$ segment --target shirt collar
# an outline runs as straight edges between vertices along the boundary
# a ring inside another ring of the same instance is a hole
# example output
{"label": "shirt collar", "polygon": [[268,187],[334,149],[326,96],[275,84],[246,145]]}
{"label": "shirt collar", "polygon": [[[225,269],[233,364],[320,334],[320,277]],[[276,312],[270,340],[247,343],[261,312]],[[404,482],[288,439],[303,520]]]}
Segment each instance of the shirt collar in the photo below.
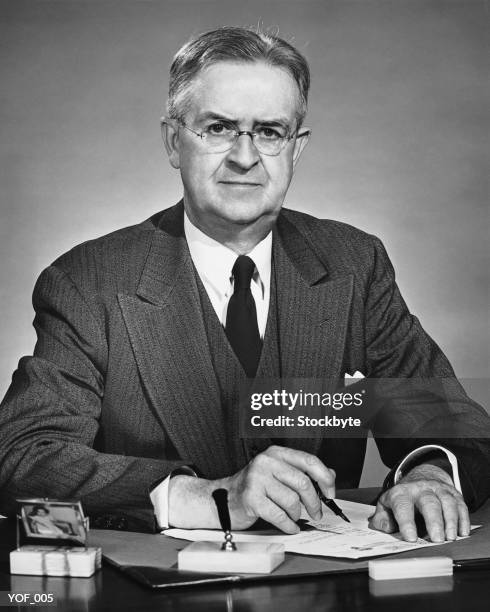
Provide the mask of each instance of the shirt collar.
{"label": "shirt collar", "polygon": [[[190,221],[186,213],[184,213],[184,231],[192,260],[201,278],[207,280],[222,296],[229,291],[232,276],[231,271],[238,255],[233,251],[205,234]],[[260,242],[247,254],[254,262],[257,269],[253,278],[261,287],[263,295],[266,287],[269,287],[271,274],[272,235],[270,231],[267,236]]]}

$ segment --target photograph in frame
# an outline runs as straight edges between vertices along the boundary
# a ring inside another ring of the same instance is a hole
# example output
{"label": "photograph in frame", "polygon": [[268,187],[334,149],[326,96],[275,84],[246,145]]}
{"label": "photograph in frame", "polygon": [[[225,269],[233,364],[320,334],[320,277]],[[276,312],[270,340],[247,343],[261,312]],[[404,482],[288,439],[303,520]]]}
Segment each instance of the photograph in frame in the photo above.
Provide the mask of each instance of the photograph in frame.
{"label": "photograph in frame", "polygon": [[46,499],[24,499],[19,501],[19,516],[27,537],[39,539],[70,540],[85,541],[87,533],[86,522],[82,507],[80,502],[64,502]]}

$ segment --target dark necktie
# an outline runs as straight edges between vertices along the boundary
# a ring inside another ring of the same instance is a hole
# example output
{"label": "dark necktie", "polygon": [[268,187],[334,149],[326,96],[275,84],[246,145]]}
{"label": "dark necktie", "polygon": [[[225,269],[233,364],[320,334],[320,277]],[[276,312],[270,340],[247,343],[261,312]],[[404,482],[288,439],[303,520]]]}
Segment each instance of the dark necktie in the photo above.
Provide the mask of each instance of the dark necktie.
{"label": "dark necktie", "polygon": [[247,256],[240,255],[236,260],[232,270],[234,281],[234,292],[229,301],[226,319],[226,335],[247,376],[251,378],[255,376],[257,369],[262,346],[262,342],[259,334],[255,301],[251,292],[250,285],[255,266],[253,260]]}

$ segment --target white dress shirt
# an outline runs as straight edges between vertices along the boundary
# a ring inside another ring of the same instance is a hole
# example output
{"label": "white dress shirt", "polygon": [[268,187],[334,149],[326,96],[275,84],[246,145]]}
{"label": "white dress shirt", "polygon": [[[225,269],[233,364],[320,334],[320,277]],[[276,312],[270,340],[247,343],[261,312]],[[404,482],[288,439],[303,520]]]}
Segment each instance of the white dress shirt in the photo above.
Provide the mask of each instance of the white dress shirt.
{"label": "white dress shirt", "polygon": [[[233,292],[232,268],[238,255],[232,250],[211,238],[194,226],[185,213],[184,218],[184,232],[192,260],[220,322],[225,327],[228,302]],[[272,231],[247,255],[254,261],[256,268],[252,278],[251,290],[256,306],[259,332],[262,339],[265,333],[270,297],[271,264],[272,250]],[[171,474],[149,493],[158,525],[162,529],[168,528],[168,491]],[[454,454],[441,446],[427,445],[417,449],[405,457],[396,472],[394,480],[396,484],[403,474],[403,469],[423,453],[438,449],[446,453],[452,469],[453,482],[460,493],[461,491],[457,463]]]}
{"label": "white dress shirt", "polygon": [[[205,234],[190,222],[185,213],[184,220],[184,231],[192,260],[220,322],[224,327],[226,323],[226,316],[229,299],[233,293],[233,285],[232,268],[238,256],[235,252]],[[256,266],[251,283],[251,291],[255,301],[258,325],[260,337],[263,339],[265,331],[269,306],[270,292],[272,246],[272,231],[247,254],[254,262]]]}

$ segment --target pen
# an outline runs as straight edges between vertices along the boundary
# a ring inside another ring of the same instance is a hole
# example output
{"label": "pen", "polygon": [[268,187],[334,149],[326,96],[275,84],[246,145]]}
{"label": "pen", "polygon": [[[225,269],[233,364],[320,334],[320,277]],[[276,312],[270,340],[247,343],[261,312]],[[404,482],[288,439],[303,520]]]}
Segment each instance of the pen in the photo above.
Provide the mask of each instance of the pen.
{"label": "pen", "polygon": [[326,498],[326,497],[321,490],[317,482],[313,480],[311,480],[317,494],[321,502],[322,502],[337,516],[341,517],[345,521],[350,523],[350,521],[333,499]]}
{"label": "pen", "polygon": [[482,569],[490,569],[490,558],[481,558],[479,559],[466,559],[453,562],[453,567],[459,570]]}

